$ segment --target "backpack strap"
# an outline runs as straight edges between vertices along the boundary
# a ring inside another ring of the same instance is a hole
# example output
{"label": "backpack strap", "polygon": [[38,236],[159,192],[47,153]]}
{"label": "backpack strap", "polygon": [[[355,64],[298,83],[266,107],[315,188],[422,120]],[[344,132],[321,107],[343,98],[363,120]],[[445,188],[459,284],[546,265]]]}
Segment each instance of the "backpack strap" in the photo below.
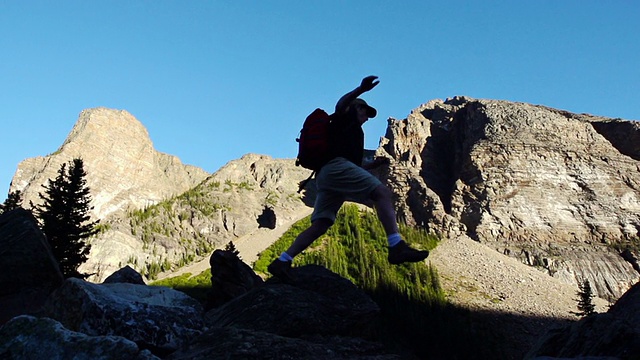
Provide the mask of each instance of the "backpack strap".
{"label": "backpack strap", "polygon": [[312,178],[316,173],[316,171],[313,171],[309,177],[307,179],[300,182],[299,187],[298,193],[301,193],[304,188],[305,188],[307,184]]}

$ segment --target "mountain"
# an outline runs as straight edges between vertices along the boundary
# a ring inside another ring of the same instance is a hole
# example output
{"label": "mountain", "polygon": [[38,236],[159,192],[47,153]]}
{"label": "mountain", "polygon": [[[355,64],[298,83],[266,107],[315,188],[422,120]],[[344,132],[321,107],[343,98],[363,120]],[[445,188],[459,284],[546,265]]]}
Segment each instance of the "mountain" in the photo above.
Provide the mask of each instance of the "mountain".
{"label": "mountain", "polygon": [[[433,100],[414,109],[406,119],[389,119],[387,131],[375,153],[391,160],[389,165],[375,172],[394,192],[398,216],[409,224],[422,226],[447,238],[466,236],[576,287],[579,281],[589,280],[598,296],[614,301],[640,279],[638,259],[640,245],[640,127],[637,122],[569,112],[536,105],[505,101],[456,97],[446,100]],[[46,179],[54,176],[60,163],[80,154],[84,157],[97,215],[102,221],[104,231],[92,240],[90,259],[80,270],[95,274],[91,281],[100,281],[127,263],[149,278],[163,271],[171,271],[205,257],[213,250],[233,240],[245,239],[259,230],[278,229],[307,214],[313,198],[312,192],[297,194],[297,184],[309,175],[309,171],[295,166],[292,159],[274,159],[265,155],[250,154],[232,161],[212,175],[180,164],[177,159],[155,152],[144,128],[127,112],[99,108],[84,111],[70,135],[58,152],[43,158],[29,159],[21,163],[12,183],[12,190],[22,189],[31,200]]]}
{"label": "mountain", "polygon": [[589,280],[598,296],[612,300],[618,298],[640,279],[637,260],[640,247],[640,124],[636,122],[568,112],[524,103],[456,97],[445,101],[433,100],[416,109],[404,120],[389,119],[387,132],[377,153],[392,159],[391,166],[379,173],[396,193],[398,214],[409,223],[426,227],[447,237],[463,234],[494,249],[545,271],[550,275],[571,284]]}
{"label": "mountain", "polygon": [[127,111],[101,108],[83,110],[73,128],[59,149],[50,155],[27,159],[20,163],[11,183],[10,191],[21,190],[24,196],[24,204],[41,204],[38,194],[43,191],[42,185],[56,176],[61,164],[67,163],[74,158],[82,157],[87,175],[87,184],[91,191],[94,218],[101,219],[113,213],[153,205],[168,197],[181,193],[193,187],[205,179],[209,174],[198,167],[182,164],[177,157],[156,151],[145,127]]}
{"label": "mountain", "polygon": [[310,172],[294,165],[294,160],[274,159],[266,155],[248,154],[239,159],[231,161],[195,187],[179,195],[169,198],[155,205],[104,219],[103,224],[108,229],[91,240],[91,251],[88,261],[79,268],[82,272],[94,274],[89,280],[98,282],[128,263],[149,278],[154,278],[159,272],[173,270],[206,257],[216,248],[224,247],[227,243],[245,238],[261,229],[277,232],[284,226],[308,214],[308,197],[297,193],[298,183],[308,177]]}

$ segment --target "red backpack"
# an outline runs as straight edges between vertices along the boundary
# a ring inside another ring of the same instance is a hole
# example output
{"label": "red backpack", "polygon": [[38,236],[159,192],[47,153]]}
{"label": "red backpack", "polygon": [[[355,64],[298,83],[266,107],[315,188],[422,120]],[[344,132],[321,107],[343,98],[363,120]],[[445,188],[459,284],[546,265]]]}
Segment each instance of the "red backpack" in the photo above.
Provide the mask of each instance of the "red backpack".
{"label": "red backpack", "polygon": [[305,118],[303,126],[300,132],[300,137],[295,140],[299,143],[298,155],[296,161],[296,165],[315,171],[317,171],[327,162],[329,154],[329,131],[330,117],[325,110],[318,108]]}

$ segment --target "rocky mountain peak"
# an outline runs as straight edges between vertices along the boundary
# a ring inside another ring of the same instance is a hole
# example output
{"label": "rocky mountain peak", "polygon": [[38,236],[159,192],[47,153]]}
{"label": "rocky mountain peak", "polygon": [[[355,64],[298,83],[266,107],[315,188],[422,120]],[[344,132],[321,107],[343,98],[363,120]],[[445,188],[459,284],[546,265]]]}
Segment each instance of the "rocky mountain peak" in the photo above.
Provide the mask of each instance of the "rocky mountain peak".
{"label": "rocky mountain peak", "polygon": [[120,110],[98,107],[99,108],[86,109],[81,112],[77,121],[61,147],[58,151],[62,151],[65,147],[84,146],[90,146],[94,144],[108,145],[109,150],[121,151],[124,150],[128,151],[133,150],[132,147],[139,148],[153,147],[152,143],[147,130],[139,120],[125,110]]}
{"label": "rocky mountain peak", "polygon": [[146,128],[132,115],[126,111],[103,108],[95,108],[82,111],[74,126],[61,147],[55,152],[46,156],[27,159],[20,163],[12,181],[10,191],[22,190],[26,205],[31,201],[37,205],[40,201],[38,193],[43,191],[41,185],[56,176],[61,164],[78,157],[82,158],[87,172],[87,183],[90,188],[94,207],[93,214],[94,218],[102,218],[112,213],[129,208],[138,208],[154,204],[170,196],[183,192],[199,183],[209,175],[206,171],[196,167],[182,164],[177,157],[161,153],[155,150]]}
{"label": "rocky mountain peak", "polygon": [[[396,160],[385,175],[398,198],[397,204],[399,216],[411,222],[451,237],[462,233],[503,253],[518,258],[524,263],[545,269],[550,275],[574,284],[589,279],[599,296],[615,300],[640,279],[637,269],[637,244],[640,234],[640,165],[639,158],[640,128],[636,122],[567,112],[538,105],[505,101],[457,97],[446,100],[433,100],[419,107],[403,120],[390,119],[386,135],[378,151]],[[632,249],[623,256],[622,249],[631,245]]]}

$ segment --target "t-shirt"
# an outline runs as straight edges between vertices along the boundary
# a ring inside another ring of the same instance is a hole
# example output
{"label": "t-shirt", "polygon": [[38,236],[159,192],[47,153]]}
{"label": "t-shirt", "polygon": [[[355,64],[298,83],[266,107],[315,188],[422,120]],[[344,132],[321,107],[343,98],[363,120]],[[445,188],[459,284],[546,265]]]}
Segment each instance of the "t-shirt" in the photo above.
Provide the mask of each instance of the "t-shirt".
{"label": "t-shirt", "polygon": [[329,133],[330,155],[328,160],[338,157],[343,157],[361,167],[364,151],[364,133],[362,128],[355,118],[349,116],[345,113],[335,113],[331,115],[331,122],[329,126]]}

